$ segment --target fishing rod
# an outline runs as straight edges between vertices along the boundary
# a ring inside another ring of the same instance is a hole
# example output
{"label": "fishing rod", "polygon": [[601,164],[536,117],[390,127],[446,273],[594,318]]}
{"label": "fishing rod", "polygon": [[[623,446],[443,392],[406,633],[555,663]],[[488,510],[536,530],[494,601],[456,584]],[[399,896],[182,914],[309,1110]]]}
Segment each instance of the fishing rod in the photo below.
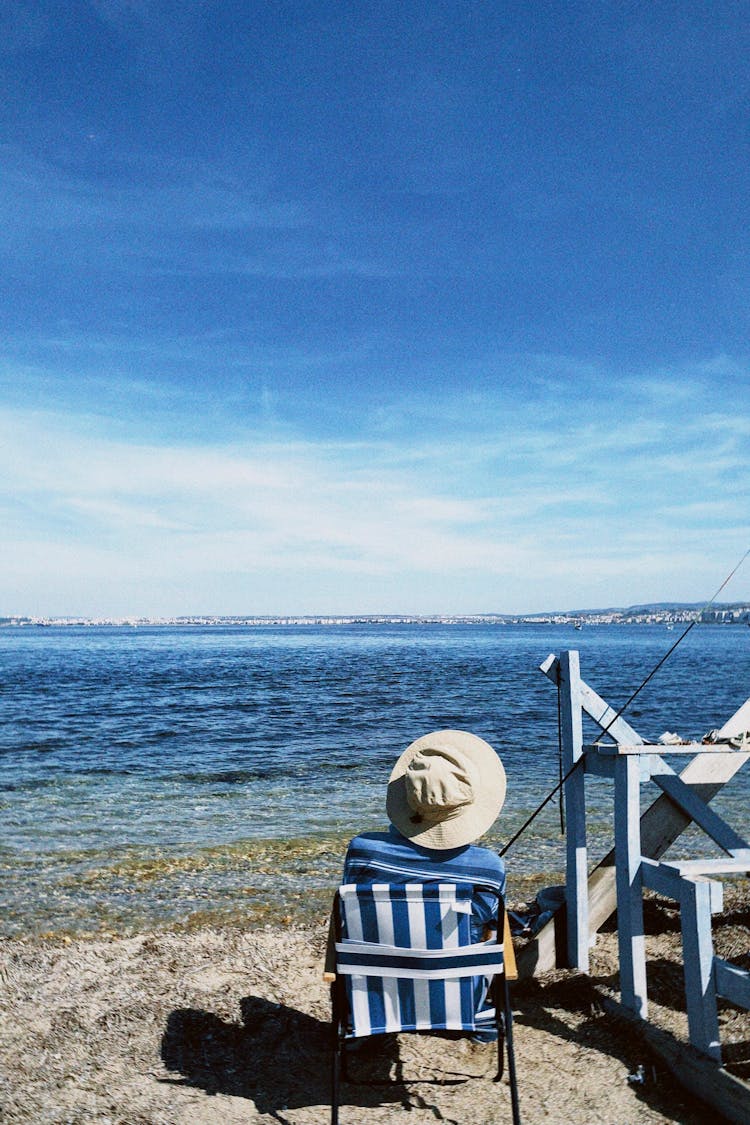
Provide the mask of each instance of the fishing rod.
{"label": "fishing rod", "polygon": [[640,692],[653,677],[680,644],[699,621],[705,612],[709,609],[750,554],[749,547],[738,562],[723,581],[713,595],[697,613],[687,627],[618,711],[603,730],[602,735],[606,735],[610,729],[630,705]]}
{"label": "fishing rod", "polygon": [[[643,680],[609,722],[602,732],[602,738],[624,713],[641,691],[654,676],[716,600],[720,594],[750,555],[750,546],[720,585],[712,596],[696,614],[674,643]],[[584,761],[581,756],[562,777],[562,765],[560,764],[560,777],[558,782],[510,840],[498,853],[501,857],[510,849],[549,802]],[[561,737],[559,686],[559,672],[558,675],[558,741]],[[561,804],[561,830],[564,823]]]}

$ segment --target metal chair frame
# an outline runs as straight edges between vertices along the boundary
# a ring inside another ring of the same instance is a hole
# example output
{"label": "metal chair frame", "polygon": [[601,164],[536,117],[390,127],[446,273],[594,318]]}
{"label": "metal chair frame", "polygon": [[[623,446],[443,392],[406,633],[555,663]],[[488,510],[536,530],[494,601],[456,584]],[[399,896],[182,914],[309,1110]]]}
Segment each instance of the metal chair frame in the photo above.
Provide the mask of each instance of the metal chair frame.
{"label": "metal chair frame", "polygon": [[[504,950],[510,949],[510,957],[505,953],[503,968],[492,974],[489,989],[495,1011],[495,1026],[497,1030],[497,1071],[492,1081],[500,1082],[504,1071],[504,1053],[507,1053],[513,1125],[521,1125],[513,1035],[513,1019],[507,965],[508,960],[514,965],[511,940],[504,901],[496,888],[482,884],[474,884],[473,892],[488,891],[498,899],[496,922],[498,935],[503,935]],[[339,1125],[340,1084],[349,1080],[346,1062],[347,1028],[350,1012],[343,973],[325,974],[330,981],[332,1014],[331,1026],[332,1048],[331,1083],[331,1125]],[[340,894],[337,890],[332,911],[332,936],[335,943],[342,941],[342,926]],[[475,975],[470,966],[460,977],[470,977]],[[368,970],[368,975],[377,976],[377,970]],[[370,943],[375,951],[381,943]],[[463,1033],[470,1035],[470,1030]]]}

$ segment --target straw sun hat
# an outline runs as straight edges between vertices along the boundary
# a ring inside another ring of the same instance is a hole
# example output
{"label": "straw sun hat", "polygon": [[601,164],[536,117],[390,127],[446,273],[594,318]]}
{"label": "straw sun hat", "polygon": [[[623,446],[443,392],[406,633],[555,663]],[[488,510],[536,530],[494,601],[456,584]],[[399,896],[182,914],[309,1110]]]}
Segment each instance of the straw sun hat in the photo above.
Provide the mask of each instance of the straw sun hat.
{"label": "straw sun hat", "polygon": [[477,736],[465,731],[445,729],[420,737],[403,752],[393,769],[388,786],[386,808],[389,819],[399,832],[413,842],[428,848],[446,850],[470,844],[488,830],[500,812],[506,793],[506,775],[499,757],[489,744]]}

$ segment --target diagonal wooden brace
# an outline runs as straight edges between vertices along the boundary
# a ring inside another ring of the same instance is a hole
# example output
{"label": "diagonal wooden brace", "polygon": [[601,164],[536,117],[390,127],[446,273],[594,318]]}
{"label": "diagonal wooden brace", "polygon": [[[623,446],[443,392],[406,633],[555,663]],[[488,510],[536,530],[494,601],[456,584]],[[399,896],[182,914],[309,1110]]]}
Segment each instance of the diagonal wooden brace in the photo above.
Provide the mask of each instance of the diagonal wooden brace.
{"label": "diagonal wooden brace", "polygon": [[[640,819],[642,856],[658,860],[689,825],[693,819],[664,794],[645,810]],[[678,776],[704,803],[708,803],[750,758],[750,754],[736,752],[729,754],[698,754]],[[588,876],[589,915],[589,933],[594,935],[616,910],[615,852],[613,848]],[[555,968],[557,959],[554,916],[519,953],[517,958],[519,978],[529,977]],[[604,730],[616,713],[587,685],[582,684],[581,703],[585,712]],[[620,717],[607,731],[620,743],[641,744],[643,739]],[[747,703],[721,728],[721,734],[727,736],[738,732],[747,718]],[[557,683],[557,658],[552,654],[540,667],[553,683]]]}

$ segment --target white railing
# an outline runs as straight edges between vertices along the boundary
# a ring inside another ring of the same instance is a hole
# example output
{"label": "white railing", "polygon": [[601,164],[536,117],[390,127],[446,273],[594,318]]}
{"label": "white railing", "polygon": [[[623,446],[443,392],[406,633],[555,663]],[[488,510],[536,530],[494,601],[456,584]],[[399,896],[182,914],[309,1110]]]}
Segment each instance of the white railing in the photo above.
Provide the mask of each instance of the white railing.
{"label": "white railing", "polygon": [[[580,678],[578,652],[571,651],[549,657],[540,668],[560,690],[561,727],[565,783],[567,864],[566,869],[568,964],[588,973],[590,937],[616,908],[617,912],[621,1002],[633,1015],[646,1020],[648,1008],[642,890],[647,887],[679,903],[689,1036],[694,1047],[714,1060],[721,1061],[716,997],[750,1009],[750,972],[714,956],[711,917],[723,908],[723,886],[715,877],[750,873],[750,846],[706,803],[750,757],[747,752],[720,745],[691,744],[669,745],[668,754],[690,755],[691,760],[679,775],[661,758],[662,747],[649,744]],[[586,838],[585,775],[610,777],[615,785],[615,849],[590,876]],[[725,852],[726,858],[667,862],[661,858],[683,829],[694,822]],[[584,713],[615,741],[583,745]],[[640,785],[652,781],[663,795],[641,815]],[[734,728],[747,719],[747,708],[738,711],[718,733],[725,737],[742,732]]]}

